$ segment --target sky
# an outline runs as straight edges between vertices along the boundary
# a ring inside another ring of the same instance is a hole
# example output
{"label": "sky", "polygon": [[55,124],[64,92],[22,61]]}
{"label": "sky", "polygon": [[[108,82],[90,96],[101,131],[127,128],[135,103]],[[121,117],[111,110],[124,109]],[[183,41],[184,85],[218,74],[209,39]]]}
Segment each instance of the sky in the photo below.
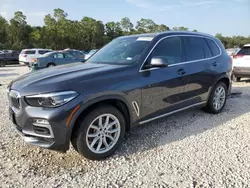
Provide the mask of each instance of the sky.
{"label": "sky", "polygon": [[33,0],[0,0],[0,15],[4,16],[8,20],[12,18],[15,11],[21,10],[27,17],[27,22],[32,25],[44,25],[43,19],[46,14],[53,14],[53,10],[56,8],[62,8],[68,15],[69,19],[76,20],[82,19],[82,17],[87,16],[103,21],[105,23],[111,21],[119,21],[124,17],[129,17],[134,24],[142,18],[147,18],[151,19],[158,24],[164,24],[171,28],[177,26],[177,27],[182,26],[187,27],[191,30],[195,29],[201,32],[212,34],[221,33],[226,36],[241,35],[246,36],[250,36],[250,0],[69,0]]}

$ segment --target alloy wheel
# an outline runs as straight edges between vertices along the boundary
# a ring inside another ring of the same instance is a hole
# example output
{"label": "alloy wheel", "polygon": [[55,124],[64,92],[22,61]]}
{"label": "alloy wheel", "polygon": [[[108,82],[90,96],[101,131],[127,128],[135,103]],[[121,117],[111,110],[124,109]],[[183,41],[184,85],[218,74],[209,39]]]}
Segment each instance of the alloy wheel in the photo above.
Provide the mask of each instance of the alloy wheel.
{"label": "alloy wheel", "polygon": [[93,153],[100,154],[105,153],[109,151],[114,147],[118,140],[120,136],[121,130],[121,126],[119,121],[117,117],[111,114],[102,114],[97,117],[92,121],[87,130],[86,138],[86,142],[88,147]]}
{"label": "alloy wheel", "polygon": [[213,106],[216,110],[220,110],[223,106],[225,102],[226,96],[226,92],[224,87],[220,86],[218,87],[217,87],[214,93],[213,100]]}

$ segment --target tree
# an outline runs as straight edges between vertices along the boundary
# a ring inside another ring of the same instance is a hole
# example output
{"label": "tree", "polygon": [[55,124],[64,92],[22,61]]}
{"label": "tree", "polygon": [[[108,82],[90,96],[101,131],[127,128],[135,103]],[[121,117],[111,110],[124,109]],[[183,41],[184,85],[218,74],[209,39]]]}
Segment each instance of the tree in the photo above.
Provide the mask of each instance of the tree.
{"label": "tree", "polygon": [[7,20],[0,15],[0,44],[2,47],[3,48],[4,48],[7,42],[7,36],[8,36],[7,34],[8,24]]}
{"label": "tree", "polygon": [[182,27],[173,27],[173,29],[171,30],[178,31],[188,31],[189,29],[185,27],[181,26]]}
{"label": "tree", "polygon": [[8,40],[9,46],[13,49],[20,49],[25,48],[32,47],[32,46],[29,41],[29,36],[32,31],[32,27],[29,25],[27,25],[26,18],[26,16],[20,11],[18,11],[14,13],[14,17],[10,20],[10,24],[7,30],[8,32]]}
{"label": "tree", "polygon": [[156,32],[170,31],[168,30],[170,30],[169,27],[163,24],[159,25],[158,24]]}
{"label": "tree", "polygon": [[[136,23],[135,28],[128,16],[123,18],[118,22],[111,21],[104,24],[101,20],[96,20],[90,17],[84,17],[80,20],[70,20],[67,13],[63,10],[58,8],[54,10],[53,14],[49,14],[44,17],[44,25],[40,27],[34,27],[27,24],[26,17],[21,11],[15,12],[12,19],[8,22],[4,17],[0,16],[0,49],[7,48],[20,50],[24,48],[38,47],[54,49],[55,50],[69,48],[88,50],[101,47],[106,43],[117,37],[124,35],[130,35],[142,33],[147,33],[168,31],[170,28],[163,24],[157,24],[151,19],[142,18]],[[237,36],[227,37],[219,33],[215,36],[220,39],[226,48],[241,47],[250,42],[250,37]],[[179,27],[174,27],[170,30],[180,31],[188,31],[189,29],[183,26]],[[197,29],[192,31],[197,32]]]}
{"label": "tree", "polygon": [[120,23],[118,22],[108,22],[107,24],[106,22],[105,28],[107,29],[105,29],[107,37],[108,40],[110,41],[115,38],[123,35],[122,29]]}
{"label": "tree", "polygon": [[136,30],[137,28],[138,33],[146,33],[157,32],[158,27],[156,23],[155,25],[155,21],[154,23],[153,20],[149,19],[145,19],[143,18],[139,21],[137,21]]}
{"label": "tree", "polygon": [[125,35],[127,35],[132,31],[134,26],[133,25],[128,17],[125,17],[121,19],[120,24],[122,30]]}

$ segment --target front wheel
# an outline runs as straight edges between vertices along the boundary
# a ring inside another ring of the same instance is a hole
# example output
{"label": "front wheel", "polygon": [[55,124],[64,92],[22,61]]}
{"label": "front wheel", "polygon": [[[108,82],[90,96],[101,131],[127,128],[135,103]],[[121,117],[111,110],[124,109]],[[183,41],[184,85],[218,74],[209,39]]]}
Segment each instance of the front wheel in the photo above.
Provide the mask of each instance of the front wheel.
{"label": "front wheel", "polygon": [[220,113],[223,110],[226,103],[227,97],[227,87],[224,82],[218,82],[213,89],[211,93],[206,107],[205,106],[205,110],[211,113],[216,114]]}
{"label": "front wheel", "polygon": [[72,138],[72,144],[79,153],[89,159],[94,160],[100,160],[112,155],[121,143],[123,139],[125,132],[125,121],[124,117],[120,111],[116,108],[112,106],[104,106],[95,109],[88,114],[83,119],[77,126],[79,126]]}

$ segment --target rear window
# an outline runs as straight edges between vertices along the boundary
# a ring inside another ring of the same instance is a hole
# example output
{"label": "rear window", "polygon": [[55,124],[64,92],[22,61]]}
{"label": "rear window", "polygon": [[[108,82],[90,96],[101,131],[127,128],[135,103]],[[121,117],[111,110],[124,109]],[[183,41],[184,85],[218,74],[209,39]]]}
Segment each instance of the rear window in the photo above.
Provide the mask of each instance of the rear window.
{"label": "rear window", "polygon": [[51,51],[47,50],[38,50],[38,53],[42,55]]}
{"label": "rear window", "polygon": [[213,40],[209,39],[204,39],[207,41],[208,45],[212,52],[213,56],[216,56],[220,54],[220,50],[218,46]]}
{"label": "rear window", "polygon": [[25,51],[22,51],[22,54],[35,54],[37,52],[34,50],[29,50]]}
{"label": "rear window", "polygon": [[183,40],[184,40],[185,52],[186,61],[192,61],[199,60],[212,57],[212,55],[211,51],[208,46],[204,38],[200,37],[184,37]]}
{"label": "rear window", "polygon": [[237,54],[240,55],[250,55],[250,46],[246,46],[242,48]]}

